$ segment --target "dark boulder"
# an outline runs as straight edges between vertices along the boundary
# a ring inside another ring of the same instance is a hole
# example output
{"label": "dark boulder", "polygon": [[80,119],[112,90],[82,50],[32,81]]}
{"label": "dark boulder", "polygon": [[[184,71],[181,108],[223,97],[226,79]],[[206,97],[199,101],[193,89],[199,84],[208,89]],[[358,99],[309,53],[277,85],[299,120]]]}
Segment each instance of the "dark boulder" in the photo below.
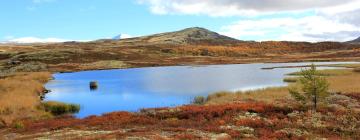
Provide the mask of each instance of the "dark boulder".
{"label": "dark boulder", "polygon": [[98,82],[96,81],[91,81],[89,85],[91,90],[96,90],[98,87]]}

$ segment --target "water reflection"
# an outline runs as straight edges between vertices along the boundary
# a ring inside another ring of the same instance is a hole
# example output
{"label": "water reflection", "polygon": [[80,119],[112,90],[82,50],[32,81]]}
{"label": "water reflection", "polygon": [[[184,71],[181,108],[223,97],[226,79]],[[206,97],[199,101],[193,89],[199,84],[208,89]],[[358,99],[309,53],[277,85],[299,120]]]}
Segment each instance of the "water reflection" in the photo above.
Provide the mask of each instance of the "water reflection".
{"label": "water reflection", "polygon": [[[251,64],[229,65],[215,65],[200,67],[181,66],[171,67],[143,68],[116,70],[87,71],[72,73],[64,73],[54,74],[55,79],[45,86],[53,92],[47,94],[45,100],[53,100],[71,103],[76,103],[81,105],[81,110],[76,117],[84,117],[90,115],[99,115],[106,112],[119,111],[137,111],[142,108],[146,108],[170,106],[174,106],[189,103],[194,96],[201,95],[206,95],[213,92],[226,90],[231,91],[257,89],[272,86],[283,86],[287,84],[282,81],[286,73],[298,71],[301,68],[290,68],[267,70],[260,69],[265,67],[306,65],[311,63],[276,63],[272,64]],[[96,91],[89,88],[89,82],[97,81]],[[323,62],[315,64],[330,64],[331,62]]]}

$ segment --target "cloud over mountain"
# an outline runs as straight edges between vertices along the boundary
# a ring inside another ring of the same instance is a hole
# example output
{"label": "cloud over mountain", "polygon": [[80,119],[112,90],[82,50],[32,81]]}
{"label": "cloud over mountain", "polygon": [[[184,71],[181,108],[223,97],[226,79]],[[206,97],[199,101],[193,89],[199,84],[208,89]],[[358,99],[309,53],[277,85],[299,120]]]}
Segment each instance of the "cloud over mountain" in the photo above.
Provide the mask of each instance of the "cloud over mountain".
{"label": "cloud over mountain", "polygon": [[200,0],[196,1],[190,0],[138,0],[139,3],[149,5],[151,13],[163,15],[165,14],[188,15],[205,15],[213,17],[229,17],[227,16],[239,17],[238,21],[223,26],[219,31],[223,34],[241,39],[245,36],[256,36],[255,40],[290,40],[295,41],[299,40],[308,41],[324,41],[328,40],[335,41],[345,41],[356,36],[360,36],[360,0],[344,0],[340,1],[336,0],[266,0],[205,0]]}

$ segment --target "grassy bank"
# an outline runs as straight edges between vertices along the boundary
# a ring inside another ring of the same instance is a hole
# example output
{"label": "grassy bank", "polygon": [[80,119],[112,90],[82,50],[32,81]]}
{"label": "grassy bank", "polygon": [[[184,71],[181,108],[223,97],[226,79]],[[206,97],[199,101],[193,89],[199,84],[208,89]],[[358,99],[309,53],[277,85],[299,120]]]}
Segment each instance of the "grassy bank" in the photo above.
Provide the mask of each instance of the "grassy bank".
{"label": "grassy bank", "polygon": [[32,72],[30,73],[17,73],[2,79],[0,79],[0,126],[9,126],[20,127],[21,125],[20,120],[29,119],[39,119],[52,117],[54,115],[58,115],[77,112],[79,110],[79,106],[75,105],[55,102],[46,102],[42,103],[40,97],[46,89],[42,86],[51,79],[51,73],[47,72]]}
{"label": "grassy bank", "polygon": [[[295,77],[287,77],[282,80],[289,83],[289,86],[285,87],[273,87],[256,90],[251,91],[247,91],[229,92],[225,91],[212,94],[207,97],[204,103],[207,104],[215,104],[233,102],[239,100],[251,100],[260,101],[264,102],[271,103],[277,100],[285,100],[290,99],[290,95],[288,91],[290,87],[299,87],[298,79]],[[323,76],[327,79],[330,85],[330,92],[335,93],[341,93],[346,94],[359,93],[360,89],[360,72],[356,71],[360,68],[360,64],[347,64],[343,65],[335,65],[340,67],[341,66],[346,67],[352,69],[336,69],[318,70],[318,75]],[[300,74],[299,72],[287,74],[293,76],[297,76]]]}
{"label": "grassy bank", "polygon": [[[353,70],[346,69],[344,70],[339,69],[337,70],[321,70],[322,75],[326,75],[326,78],[329,82],[331,95],[325,99],[324,103],[319,104],[318,111],[316,113],[301,106],[289,95],[288,87],[299,87],[298,82],[293,82],[287,87],[275,87],[243,92],[220,92],[204,97],[198,97],[196,102],[204,105],[189,105],[170,108],[145,109],[141,112],[137,113],[123,112],[116,112],[105,114],[101,116],[92,116],[82,119],[65,116],[54,119],[32,120],[27,120],[16,126],[23,127],[23,129],[15,129],[14,132],[21,134],[21,138],[33,139],[36,138],[60,139],[65,137],[71,139],[78,139],[82,138],[91,139],[125,139],[129,138],[138,139],[321,139],[325,138],[332,139],[360,139],[360,80],[360,73]],[[76,106],[66,105],[50,102],[47,110],[75,110]]]}
{"label": "grassy bank", "polygon": [[45,72],[35,72],[33,73],[18,73],[0,80],[0,122],[3,125],[10,125],[15,121],[20,119],[31,118],[42,116],[46,116],[47,114],[38,108],[41,104],[39,95],[44,91],[43,84],[47,82],[50,78],[52,74]]}

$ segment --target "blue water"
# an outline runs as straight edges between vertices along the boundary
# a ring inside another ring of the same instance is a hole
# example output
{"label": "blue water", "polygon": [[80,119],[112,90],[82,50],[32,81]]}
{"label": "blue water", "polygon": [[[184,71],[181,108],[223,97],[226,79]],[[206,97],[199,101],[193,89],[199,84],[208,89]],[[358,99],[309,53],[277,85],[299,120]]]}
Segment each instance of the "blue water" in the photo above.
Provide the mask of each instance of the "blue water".
{"label": "blue water", "polygon": [[[86,71],[70,73],[58,73],[53,75],[55,79],[46,84],[46,88],[53,91],[46,95],[45,100],[59,101],[69,103],[81,104],[81,109],[79,113],[75,114],[77,117],[81,118],[91,115],[100,115],[104,113],[116,111],[137,111],[142,108],[169,107],[181,105],[190,103],[195,96],[206,95],[219,91],[227,91],[248,90],[268,87],[273,86],[285,86],[283,79],[287,73],[298,71],[301,68],[286,68],[267,70],[260,69],[266,67],[307,65],[312,63],[271,63],[267,64],[243,64],[229,65],[187,66],[158,67],[110,70]],[[98,81],[99,85],[98,90],[90,90],[89,85],[89,81]],[[331,62],[317,62],[314,64],[335,64]],[[336,62],[337,64],[346,62]],[[318,69],[325,69],[325,67]]]}

